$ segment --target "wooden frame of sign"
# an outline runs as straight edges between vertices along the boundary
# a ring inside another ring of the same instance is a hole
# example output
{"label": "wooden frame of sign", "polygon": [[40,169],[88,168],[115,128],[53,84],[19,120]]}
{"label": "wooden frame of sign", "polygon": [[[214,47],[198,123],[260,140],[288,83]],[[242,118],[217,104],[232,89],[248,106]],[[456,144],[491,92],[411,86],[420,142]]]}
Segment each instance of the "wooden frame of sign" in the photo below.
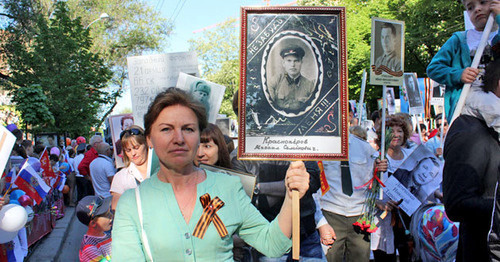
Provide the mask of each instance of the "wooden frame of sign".
{"label": "wooden frame of sign", "polygon": [[337,159],[348,159],[348,91],[345,7],[242,7],[241,44],[241,74],[239,100],[239,114],[240,124],[238,158],[251,160],[264,159],[301,159],[306,160]]}

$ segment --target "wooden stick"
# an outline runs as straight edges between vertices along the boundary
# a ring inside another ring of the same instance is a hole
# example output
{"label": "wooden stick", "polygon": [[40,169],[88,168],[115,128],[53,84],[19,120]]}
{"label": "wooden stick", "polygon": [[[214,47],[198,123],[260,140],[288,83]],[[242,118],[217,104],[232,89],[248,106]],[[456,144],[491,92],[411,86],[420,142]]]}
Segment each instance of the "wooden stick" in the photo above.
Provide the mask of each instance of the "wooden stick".
{"label": "wooden stick", "polygon": [[383,86],[383,90],[382,109],[382,114],[381,133],[381,145],[380,149],[381,153],[381,160],[385,159],[385,138],[386,118],[386,110],[387,106],[386,99],[386,92],[387,88],[384,84]]}
{"label": "wooden stick", "polygon": [[292,193],[292,259],[298,261],[300,257],[300,200],[299,191],[297,190],[293,190]]}
{"label": "wooden stick", "polygon": [[9,187],[5,193],[2,198],[5,198],[6,196],[9,192],[12,187],[12,186],[14,183],[15,182],[11,182]]}
{"label": "wooden stick", "polygon": [[358,108],[358,124],[361,125],[363,110],[364,97],[365,93],[366,83],[367,73],[365,69],[364,68],[362,75],[361,91],[360,96]]}
{"label": "wooden stick", "polygon": [[440,147],[442,150],[444,143],[444,138],[443,134],[444,130],[445,112],[444,103],[443,101],[443,109],[442,116],[441,121],[442,119],[441,124],[442,122],[440,129]]}
{"label": "wooden stick", "polygon": [[424,142],[422,136],[422,134],[420,126],[419,119],[418,115],[414,115],[414,116],[416,119],[417,126],[417,130],[419,135],[420,143],[423,144]]}
{"label": "wooden stick", "polygon": [[[484,30],[483,31],[482,36],[471,65],[472,68],[477,68],[479,64],[481,58],[489,36],[494,23],[494,15],[495,14],[491,13],[488,19]],[[466,99],[470,90],[471,84],[467,83],[468,84],[464,84],[459,100],[456,105],[450,125],[451,126],[454,120],[460,115]]]}
{"label": "wooden stick", "polygon": [[[383,85],[383,90],[382,109],[382,114],[381,133],[381,149],[380,147],[381,155],[381,160],[385,160],[385,150],[386,122],[386,111],[387,105],[386,98],[387,100],[386,93],[387,89],[386,85]],[[382,200],[383,198],[383,191],[382,186],[379,191],[379,199]]]}

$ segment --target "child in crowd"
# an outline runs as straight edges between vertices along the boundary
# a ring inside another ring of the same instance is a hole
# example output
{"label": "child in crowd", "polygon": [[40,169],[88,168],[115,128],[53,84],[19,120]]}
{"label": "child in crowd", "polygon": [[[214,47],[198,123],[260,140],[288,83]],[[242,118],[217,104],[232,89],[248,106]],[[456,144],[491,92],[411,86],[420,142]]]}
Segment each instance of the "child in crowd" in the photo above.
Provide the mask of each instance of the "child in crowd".
{"label": "child in crowd", "polygon": [[83,237],[79,253],[79,258],[81,262],[94,261],[104,262],[105,261],[111,261],[111,235],[106,231],[110,231],[112,223],[113,216],[110,210],[111,204],[111,197],[106,198],[104,199],[97,196],[87,196],[79,201],[76,210],[76,214],[80,222],[88,226],[88,229],[86,233]]}
{"label": "child in crowd", "polygon": [[[462,0],[474,29],[454,33],[450,39],[444,44],[432,60],[427,69],[427,73],[429,77],[439,83],[446,85],[445,98],[445,111],[447,119],[450,122],[461,93],[463,84],[471,84],[471,89],[462,112],[485,120],[490,127],[496,125],[492,121],[500,114],[497,106],[497,110],[493,105],[488,108],[482,107],[491,100],[490,95],[481,90],[484,69],[489,63],[495,59],[500,59],[500,35],[498,29],[500,22],[500,0]],[[477,69],[470,67],[474,56],[479,44],[481,37],[490,13],[494,14],[495,20],[495,24],[488,38],[488,41]]]}

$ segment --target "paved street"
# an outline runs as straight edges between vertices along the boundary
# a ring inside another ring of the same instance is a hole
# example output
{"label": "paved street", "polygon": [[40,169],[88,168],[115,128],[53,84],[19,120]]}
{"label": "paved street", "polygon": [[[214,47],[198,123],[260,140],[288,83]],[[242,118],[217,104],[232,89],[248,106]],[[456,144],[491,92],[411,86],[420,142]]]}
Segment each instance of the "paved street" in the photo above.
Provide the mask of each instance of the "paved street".
{"label": "paved street", "polygon": [[37,243],[36,243],[34,248],[31,252],[26,261],[34,262],[61,261],[78,261],[78,252],[82,238],[87,229],[84,225],[80,223],[74,215],[74,207],[67,207],[65,217],[56,221],[56,226],[52,232]]}

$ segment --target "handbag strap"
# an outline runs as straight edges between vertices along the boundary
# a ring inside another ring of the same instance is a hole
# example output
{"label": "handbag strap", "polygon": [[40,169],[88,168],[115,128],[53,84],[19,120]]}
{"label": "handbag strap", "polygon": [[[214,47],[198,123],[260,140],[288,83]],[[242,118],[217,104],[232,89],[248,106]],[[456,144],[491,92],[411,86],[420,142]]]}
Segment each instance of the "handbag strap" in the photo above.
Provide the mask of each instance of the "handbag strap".
{"label": "handbag strap", "polygon": [[135,192],[137,207],[139,220],[141,228],[141,237],[144,248],[148,257],[149,261],[153,262],[153,260],[147,236],[144,230],[143,223],[143,219],[142,214],[143,216],[139,187],[135,187]]}

